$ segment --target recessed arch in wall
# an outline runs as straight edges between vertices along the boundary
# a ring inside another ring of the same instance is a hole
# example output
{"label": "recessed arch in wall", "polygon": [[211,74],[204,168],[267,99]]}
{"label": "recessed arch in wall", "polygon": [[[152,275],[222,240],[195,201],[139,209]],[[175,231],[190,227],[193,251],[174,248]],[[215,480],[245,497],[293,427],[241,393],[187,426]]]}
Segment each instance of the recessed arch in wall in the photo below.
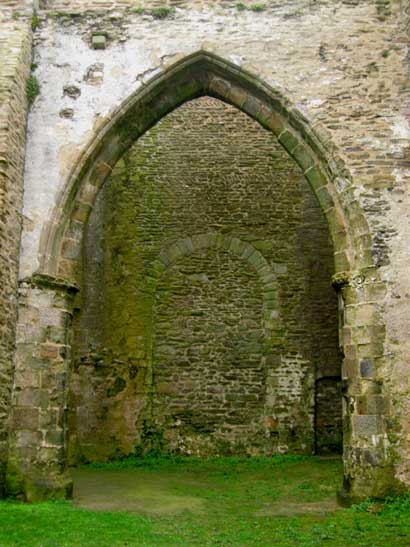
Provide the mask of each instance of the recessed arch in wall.
{"label": "recessed arch in wall", "polygon": [[123,103],[97,131],[72,170],[49,223],[43,230],[40,251],[40,266],[38,273],[62,277],[72,281],[76,280],[83,230],[98,193],[116,163],[134,142],[164,116],[185,102],[204,95],[212,96],[237,107],[276,135],[279,141],[299,165],[317,198],[326,216],[335,251],[335,273],[352,271],[373,266],[370,246],[371,240],[367,223],[353,195],[350,176],[341,158],[334,153],[334,145],[326,138],[321,137],[322,128],[308,119],[299,111],[279,92],[258,78],[230,62],[204,51],[200,51],[172,65],[143,85]]}
{"label": "recessed arch in wall", "polygon": [[[342,312],[346,303],[343,344],[345,356],[343,375],[347,382],[345,452],[345,488],[353,497],[378,496],[394,484],[392,464],[385,449],[386,435],[382,409],[374,415],[358,406],[362,382],[381,393],[382,388],[376,377],[377,366],[383,362],[384,326],[381,322],[378,304],[384,293],[372,257],[372,239],[367,221],[356,198],[351,177],[342,159],[335,152],[336,148],[321,124],[308,119],[288,99],[257,76],[226,60],[205,51],[198,51],[160,72],[123,102],[94,134],[73,167],[49,222],[43,229],[40,247],[39,268],[31,280],[24,280],[26,292],[43,290],[48,291],[51,309],[65,314],[70,307],[72,287],[78,280],[83,233],[98,193],[117,162],[136,140],[167,114],[187,101],[206,95],[214,97],[237,107],[277,136],[278,140],[300,167],[318,200],[326,217],[334,248],[335,286],[344,288],[340,300]],[[29,461],[16,441],[11,439],[12,462],[24,483],[28,467],[34,476],[45,472],[41,467],[35,471],[40,459]],[[70,483],[58,459],[48,463],[54,474],[47,491],[67,495]],[[62,348],[63,352],[54,360],[55,345],[44,358],[51,369],[69,365],[69,352],[65,351],[70,339],[67,323]],[[24,353],[23,342],[20,354],[20,366],[30,367],[32,357]],[[61,309],[55,310],[55,291],[64,293],[65,302]],[[64,409],[66,394],[62,388],[58,400],[49,403]],[[40,331],[36,344],[48,346],[48,339],[44,340]],[[65,449],[64,435],[60,434],[58,448]],[[363,340],[364,328],[369,335]],[[375,449],[374,438],[379,443]]]}

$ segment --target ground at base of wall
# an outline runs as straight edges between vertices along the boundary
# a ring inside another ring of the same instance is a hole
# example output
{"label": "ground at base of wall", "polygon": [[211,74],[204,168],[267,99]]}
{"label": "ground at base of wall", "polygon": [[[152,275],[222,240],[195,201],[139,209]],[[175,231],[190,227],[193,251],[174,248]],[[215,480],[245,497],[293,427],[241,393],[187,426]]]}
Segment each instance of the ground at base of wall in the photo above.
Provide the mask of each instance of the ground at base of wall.
{"label": "ground at base of wall", "polygon": [[346,509],[339,508],[335,502],[336,492],[342,481],[342,468],[340,459],[297,456],[284,456],[272,458],[228,458],[210,459],[188,458],[150,458],[136,466],[121,462],[80,468],[74,471],[74,502],[59,502],[29,505],[7,501],[0,503],[0,546],[32,546],[58,545],[62,547],[132,545],[143,547],[216,547],[265,547],[312,546],[323,545],[334,547],[349,545],[375,547],[390,545],[397,547],[407,547],[410,530],[410,498],[403,498],[383,504],[368,502]]}

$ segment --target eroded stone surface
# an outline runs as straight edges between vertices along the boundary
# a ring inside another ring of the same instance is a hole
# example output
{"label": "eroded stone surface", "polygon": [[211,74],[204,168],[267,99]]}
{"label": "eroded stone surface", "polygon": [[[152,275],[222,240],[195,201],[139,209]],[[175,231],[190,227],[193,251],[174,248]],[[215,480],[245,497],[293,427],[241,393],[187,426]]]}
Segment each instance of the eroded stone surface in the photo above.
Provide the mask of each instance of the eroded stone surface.
{"label": "eroded stone surface", "polygon": [[[25,105],[20,99],[28,73],[28,34],[33,26],[35,49],[33,73],[41,86],[29,118],[25,179],[24,229],[20,259],[21,278],[27,278],[41,267],[43,272],[76,280],[83,228],[98,192],[98,183],[111,172],[118,155],[140,134],[142,126],[159,121],[162,105],[150,97],[153,113],[148,107],[126,121],[128,98],[155,76],[168,75],[169,66],[202,49],[217,55],[213,60],[208,92],[243,108],[274,133],[304,170],[328,221],[334,247],[344,361],[345,403],[345,479],[354,496],[380,495],[410,482],[409,378],[408,365],[410,323],[409,230],[408,224],[409,136],[408,36],[410,7],[408,2],[345,1],[295,2],[268,1],[264,12],[238,11],[233,4],[222,2],[183,2],[162,18],[155,15],[156,3],[146,1],[140,10],[132,10],[129,0],[105,1],[103,10],[100,1],[41,2],[38,20],[31,20],[31,2],[11,1],[1,2],[1,39],[5,45],[4,82],[0,140],[7,154],[6,163],[13,185],[7,184],[1,211],[7,217],[2,240],[3,273],[15,271],[20,217],[21,173]],[[8,398],[15,317],[15,276],[11,273],[4,285],[4,306],[11,310],[4,323],[5,357],[2,366],[2,401]],[[22,389],[21,407],[35,407],[32,382],[30,344],[36,339],[35,326],[22,322],[19,327],[25,373],[16,377],[16,390]],[[196,70],[183,72],[184,88],[162,98],[172,107],[206,89],[197,79],[209,65],[199,63]],[[34,461],[38,432],[16,428],[16,444],[22,449],[20,463]],[[42,292],[35,290],[43,328],[58,329],[58,311],[43,309]],[[359,417],[355,424],[371,422],[362,416],[377,416],[377,434],[362,435],[352,426],[351,413]],[[91,38],[97,32],[108,35],[106,50],[90,49]],[[90,67],[103,63],[104,71],[90,85],[83,79]],[[17,414],[16,424],[34,425],[35,413],[23,411]],[[280,99],[259,93],[264,83],[283,93]],[[40,361],[46,363],[55,355],[46,338]],[[75,99],[63,94],[63,86],[76,86],[82,93]],[[371,376],[359,364],[370,358],[375,366]],[[60,118],[60,111],[76,107],[73,119]],[[49,450],[55,465],[65,448],[60,438],[60,452]],[[249,73],[257,76],[251,84],[240,77]],[[84,170],[70,178],[73,167],[81,165]],[[113,121],[113,135],[101,130]]]}
{"label": "eroded stone surface", "polygon": [[[339,448],[341,431],[341,404],[340,381],[340,360],[337,337],[337,300],[329,281],[333,271],[331,246],[325,219],[301,171],[280,146],[275,137],[245,115],[215,99],[200,98],[182,106],[145,134],[117,165],[101,194],[89,222],[83,254],[83,291],[77,319],[73,382],[72,458],[81,459],[107,459],[116,454],[153,449],[194,454],[313,452],[316,443],[322,450]],[[315,397],[322,398],[319,412],[315,415]],[[152,300],[141,297],[152,290]]]}
{"label": "eroded stone surface", "polygon": [[19,258],[19,248],[21,229],[21,214],[23,190],[23,172],[25,148],[25,127],[27,110],[26,83],[30,71],[31,51],[30,31],[26,22],[3,20],[0,15],[0,56],[2,60],[0,66],[0,246],[0,397],[0,496],[3,491],[5,462],[7,458],[7,422],[10,405],[10,396],[13,374],[13,357],[15,346],[15,332],[17,317],[17,293]]}

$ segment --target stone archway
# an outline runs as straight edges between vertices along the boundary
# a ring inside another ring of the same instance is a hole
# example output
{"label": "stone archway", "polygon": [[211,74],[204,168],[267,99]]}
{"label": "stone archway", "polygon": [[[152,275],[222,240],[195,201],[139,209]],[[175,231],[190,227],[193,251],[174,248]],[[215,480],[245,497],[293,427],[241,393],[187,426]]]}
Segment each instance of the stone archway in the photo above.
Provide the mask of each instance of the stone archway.
{"label": "stone archway", "polygon": [[[328,221],[335,250],[336,272],[352,271],[373,266],[369,243],[369,232],[366,221],[351,191],[351,178],[341,158],[335,154],[334,147],[327,134],[322,137],[320,125],[310,121],[300,112],[280,93],[250,74],[231,63],[206,52],[201,51],[178,62],[153,78],[126,101],[96,133],[89,145],[82,153],[69,176],[50,223],[43,231],[40,253],[41,259],[38,273],[75,279],[75,264],[78,256],[82,230],[81,226],[86,222],[99,190],[118,160],[131,145],[161,118],[188,100],[204,95],[212,96],[237,107],[276,135],[279,141],[300,167],[323,209]],[[77,225],[70,227],[73,220]]]}
{"label": "stone archway", "polygon": [[23,333],[18,343],[8,475],[9,491],[24,492],[28,500],[54,496],[64,496],[69,493],[71,481],[66,472],[65,414],[67,377],[70,352],[72,297],[77,290],[78,266],[83,230],[98,193],[117,161],[139,137],[165,115],[188,100],[205,95],[210,95],[237,107],[276,135],[279,141],[302,169],[326,216],[334,247],[335,269],[334,285],[339,291],[342,339],[345,357],[343,375],[346,382],[345,435],[345,487],[352,498],[383,495],[393,484],[390,459],[387,450],[383,417],[388,406],[375,371],[382,352],[384,327],[379,318],[377,301],[383,290],[374,267],[370,248],[371,240],[366,221],[354,197],[350,177],[341,159],[334,153],[331,141],[321,135],[319,126],[308,120],[280,94],[249,73],[216,56],[201,51],[171,66],[133,94],[96,133],[90,144],[82,154],[69,177],[52,221],[43,233],[40,268],[32,278],[23,282],[21,292],[20,326]]}

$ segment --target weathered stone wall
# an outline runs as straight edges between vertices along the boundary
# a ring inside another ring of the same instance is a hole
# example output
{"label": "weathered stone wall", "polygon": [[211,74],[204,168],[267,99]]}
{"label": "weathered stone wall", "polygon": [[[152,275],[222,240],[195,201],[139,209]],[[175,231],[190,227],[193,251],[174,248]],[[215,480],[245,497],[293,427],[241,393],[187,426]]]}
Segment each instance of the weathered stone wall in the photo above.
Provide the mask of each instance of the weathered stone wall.
{"label": "weathered stone wall", "polygon": [[[336,285],[339,289],[345,409],[344,452],[346,487],[354,497],[382,495],[410,484],[409,376],[410,330],[408,265],[410,261],[408,213],[410,111],[407,2],[371,0],[268,1],[265,11],[241,10],[229,3],[183,3],[171,12],[152,12],[154,4],[146,4],[144,12],[121,2],[41,2],[35,38],[36,74],[42,89],[29,118],[25,182],[25,221],[20,264],[22,277],[30,276],[36,271],[75,279],[83,229],[101,183],[126,147],[171,107],[197,95],[209,92],[243,109],[279,136],[279,141],[301,165],[327,217],[335,248]],[[93,34],[98,34],[94,45],[106,45],[106,49],[93,49]],[[166,82],[183,84],[166,91]],[[192,55],[197,59],[196,68],[188,65]],[[148,103],[153,109],[138,110]]]}
{"label": "weathered stone wall", "polygon": [[[214,99],[202,98],[183,105],[143,136],[117,166],[93,211],[85,242],[81,306],[74,363],[73,388],[77,417],[73,432],[78,435],[77,457],[91,459],[110,457],[142,447],[194,453],[301,451],[310,453],[314,448],[314,380],[341,377],[338,344],[337,298],[330,282],[333,271],[333,254],[325,218],[298,166],[290,159],[274,137],[241,112]],[[146,276],[158,255],[176,242],[201,234],[219,234],[246,242],[263,254],[277,280],[275,315],[280,315],[283,340],[279,351],[276,337],[263,328],[264,297],[258,273],[250,264],[225,249],[204,248],[178,260],[163,275],[157,287],[154,304],[149,308],[144,297],[151,278]],[[320,405],[318,446],[340,443],[341,409],[339,390]],[[327,440],[322,439],[322,417],[337,414],[326,424]]]}
{"label": "weathered stone wall", "polygon": [[7,457],[7,428],[13,372],[13,359],[15,344],[15,331],[17,319],[17,290],[19,259],[19,249],[22,219],[23,170],[25,150],[25,129],[27,108],[26,83],[30,73],[31,51],[31,30],[28,22],[11,20],[0,12],[0,186],[0,398],[0,497],[4,481],[4,468]]}
{"label": "weathered stone wall", "polygon": [[[365,203],[375,201],[388,182],[389,170],[399,158],[382,156],[379,152],[380,140],[391,139],[394,126],[399,140],[401,119],[398,109],[391,107],[404,84],[404,64],[406,51],[401,18],[392,5],[390,15],[380,15],[376,2],[370,0],[358,3],[330,2],[295,5],[273,2],[261,13],[209,7],[205,17],[202,10],[182,8],[165,20],[137,13],[78,9],[79,16],[70,17],[71,3],[61,12],[51,10],[59,4],[52,3],[49,11],[39,11],[40,24],[36,31],[36,76],[42,84],[42,93],[37,101],[30,121],[29,132],[32,144],[28,153],[26,212],[30,220],[50,216],[53,205],[58,200],[73,160],[91,137],[90,131],[96,130],[125,99],[150,78],[183,56],[202,49],[207,49],[250,69],[272,85],[282,90],[308,117],[321,122],[325,142],[331,136],[353,174],[367,183],[357,194],[362,195]],[[23,240],[22,274],[28,275],[39,266],[41,223],[28,223]],[[374,226],[377,236],[373,242],[374,252],[382,256],[383,241],[393,235],[380,221],[378,214],[369,204],[369,218],[375,217]],[[44,157],[36,151],[45,147],[44,139],[48,142],[47,154],[49,174],[56,182],[49,190],[46,200],[41,167]],[[98,31],[108,33],[107,50],[90,50],[91,36]],[[96,65],[104,65],[97,78],[90,78],[88,72]],[[37,133],[35,127],[48,127],[52,136],[49,140],[47,132]],[[82,3],[78,6],[93,7],[93,3]],[[379,162],[369,168],[369,160]],[[312,80],[311,73],[320,75]],[[387,154],[399,154],[393,150]],[[340,37],[336,44],[334,36]]]}
{"label": "weathered stone wall", "polygon": [[44,276],[38,276],[29,282],[22,282],[19,291],[19,327],[17,333],[17,346],[15,356],[14,390],[12,396],[10,417],[11,425],[9,436],[9,453],[6,482],[7,494],[35,501],[42,498],[42,494],[50,489],[58,492],[60,497],[69,496],[71,489],[71,479],[66,475],[67,462],[65,454],[67,430],[66,423],[67,395],[65,387],[68,383],[69,366],[71,359],[70,347],[71,343],[70,329],[72,314],[73,296],[77,290],[63,282],[57,283],[51,278]]}

